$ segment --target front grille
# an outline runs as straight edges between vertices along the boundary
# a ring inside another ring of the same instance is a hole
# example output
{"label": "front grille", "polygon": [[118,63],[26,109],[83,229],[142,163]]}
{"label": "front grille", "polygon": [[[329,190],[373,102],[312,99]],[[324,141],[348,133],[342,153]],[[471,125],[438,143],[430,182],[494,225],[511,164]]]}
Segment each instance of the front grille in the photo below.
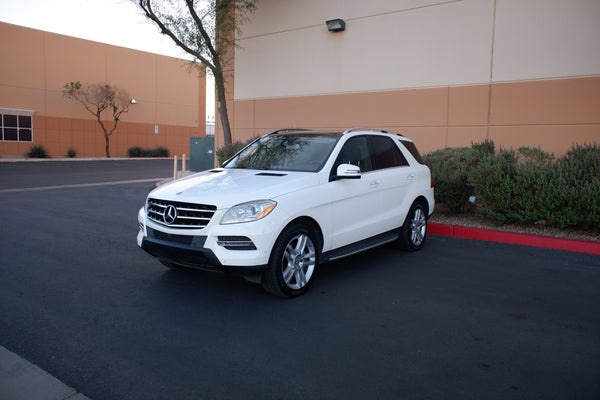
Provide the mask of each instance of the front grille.
{"label": "front grille", "polygon": [[154,199],[150,198],[147,205],[147,215],[149,219],[162,225],[174,228],[184,228],[193,229],[204,228],[210,221],[216,210],[216,206],[199,204],[178,202]]}

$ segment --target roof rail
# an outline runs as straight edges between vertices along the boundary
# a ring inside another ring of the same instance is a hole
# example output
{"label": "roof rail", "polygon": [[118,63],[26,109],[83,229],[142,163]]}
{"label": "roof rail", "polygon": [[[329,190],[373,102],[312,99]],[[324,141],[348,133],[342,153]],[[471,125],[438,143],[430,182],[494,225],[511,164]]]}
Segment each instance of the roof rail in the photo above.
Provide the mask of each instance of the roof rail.
{"label": "roof rail", "polygon": [[368,131],[385,133],[390,134],[395,134],[403,137],[403,135],[399,133],[387,130],[377,128],[359,127],[355,127],[348,129],[342,133],[345,134],[350,133],[354,131]]}
{"label": "roof rail", "polygon": [[279,129],[274,131],[267,134],[267,136],[270,135],[287,132],[304,131],[310,131],[313,129],[303,128],[282,128],[284,129]]}

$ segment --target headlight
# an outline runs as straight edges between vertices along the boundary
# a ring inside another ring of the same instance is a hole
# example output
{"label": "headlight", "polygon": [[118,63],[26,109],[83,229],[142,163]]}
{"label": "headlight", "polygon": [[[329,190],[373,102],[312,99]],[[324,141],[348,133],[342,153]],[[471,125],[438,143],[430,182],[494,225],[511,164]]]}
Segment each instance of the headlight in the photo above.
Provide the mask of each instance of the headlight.
{"label": "headlight", "polygon": [[259,220],[266,216],[276,207],[277,203],[271,200],[258,200],[237,205],[228,210],[223,217],[220,223],[223,224],[228,224],[248,222]]}

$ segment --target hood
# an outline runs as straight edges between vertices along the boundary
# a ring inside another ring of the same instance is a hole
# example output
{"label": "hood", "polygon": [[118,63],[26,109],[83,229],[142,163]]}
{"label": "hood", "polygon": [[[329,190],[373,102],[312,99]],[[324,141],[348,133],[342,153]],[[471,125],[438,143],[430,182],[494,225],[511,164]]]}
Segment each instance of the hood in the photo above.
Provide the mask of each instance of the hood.
{"label": "hood", "polygon": [[202,204],[214,205],[219,209],[226,209],[238,204],[254,200],[271,199],[275,200],[279,196],[310,187],[318,184],[318,174],[310,172],[276,171],[265,171],[250,169],[215,169],[196,174],[162,185],[150,193],[149,197],[165,200]]}

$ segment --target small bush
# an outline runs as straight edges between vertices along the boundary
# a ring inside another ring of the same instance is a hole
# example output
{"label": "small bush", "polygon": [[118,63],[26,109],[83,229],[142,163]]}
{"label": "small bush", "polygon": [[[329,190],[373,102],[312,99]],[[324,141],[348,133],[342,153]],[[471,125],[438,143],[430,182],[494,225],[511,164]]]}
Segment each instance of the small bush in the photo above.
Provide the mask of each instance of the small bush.
{"label": "small bush", "polygon": [[145,151],[145,150],[138,146],[135,146],[128,149],[128,156],[131,158],[144,157]]}
{"label": "small bush", "polygon": [[481,157],[489,156],[495,154],[495,145],[493,141],[489,140],[485,140],[485,141],[478,143],[472,143],[471,147],[479,153]]}
{"label": "small bush", "polygon": [[249,141],[245,142],[237,141],[229,145],[224,146],[220,148],[216,151],[217,160],[219,165],[221,165],[232,157],[238,152],[246,146],[250,141],[254,140],[254,138]]}
{"label": "small bush", "polygon": [[[537,149],[522,148],[517,152],[513,150],[502,150],[497,154],[485,158],[469,175],[469,183],[476,188],[477,204],[477,214],[489,218],[497,224],[512,223],[533,223],[543,219],[548,215],[548,210],[540,206],[538,198],[547,179],[546,177],[549,155]],[[527,155],[523,161],[523,154]]]}
{"label": "small bush", "polygon": [[485,142],[473,144],[471,148],[466,147],[458,148],[448,148],[430,153],[423,157],[424,162],[431,169],[432,175],[435,185],[435,199],[437,204],[445,205],[451,214],[460,213],[465,211],[467,207],[469,197],[475,193],[475,189],[468,181],[468,177],[471,171],[485,158],[494,153],[494,144],[491,140]]}
{"label": "small bush", "polygon": [[162,146],[160,146],[153,149],[148,150],[147,155],[148,153],[147,157],[169,157],[170,151],[166,148]]}
{"label": "small bush", "polygon": [[77,156],[77,152],[73,147],[69,147],[67,150],[67,157],[71,158],[75,158]]}
{"label": "small bush", "polygon": [[128,157],[132,158],[147,157],[169,157],[170,151],[166,148],[162,146],[157,147],[152,149],[144,149],[138,146],[135,146],[128,149]]}
{"label": "small bush", "polygon": [[600,228],[600,147],[596,143],[580,146],[574,146],[561,158],[553,164],[547,175],[547,182],[540,196],[540,203],[550,210],[548,219],[559,227],[579,226]]}
{"label": "small bush", "polygon": [[31,158],[48,158],[50,157],[47,151],[43,146],[44,145],[38,144],[40,145],[33,145],[30,149],[28,153],[27,152],[26,157]]}

